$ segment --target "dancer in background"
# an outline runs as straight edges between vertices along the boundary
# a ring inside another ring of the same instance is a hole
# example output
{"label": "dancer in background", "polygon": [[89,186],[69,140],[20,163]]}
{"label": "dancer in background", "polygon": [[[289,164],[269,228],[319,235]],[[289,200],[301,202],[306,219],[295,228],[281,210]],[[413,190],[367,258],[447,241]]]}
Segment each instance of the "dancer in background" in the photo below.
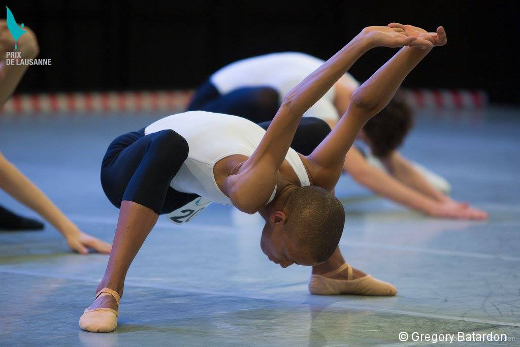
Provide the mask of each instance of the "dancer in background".
{"label": "dancer in background", "polygon": [[[435,217],[464,219],[468,215],[466,210],[471,208],[466,204],[460,203],[447,196],[451,188],[447,180],[421,166],[405,158],[398,150],[414,124],[411,110],[404,99],[397,95],[380,113],[368,121],[359,133],[354,145],[346,155],[344,169],[355,181],[377,194],[405,206]],[[272,120],[273,116],[288,92],[309,74],[323,64],[323,60],[299,52],[284,52],[264,55],[241,60],[228,65],[215,72],[196,92],[187,110],[202,110],[237,115],[258,123]],[[345,73],[322,98],[305,113],[304,117],[315,117],[325,120],[331,128],[335,126],[348,107],[350,98],[359,84],[350,74]],[[478,215],[478,219],[487,219],[487,214],[482,211]]]}
{"label": "dancer in background", "polygon": [[[68,245],[72,250],[81,254],[88,254],[90,248],[102,253],[109,253],[112,248],[109,244],[83,232],[70,220],[47,198],[43,192],[39,189],[11,163],[0,153],[0,188],[24,205],[32,209],[59,231],[67,241]],[[28,66],[20,65],[5,65],[5,52],[14,50],[14,41],[7,27],[5,20],[0,20],[0,107],[2,107],[14,91],[27,70]],[[0,229],[18,230],[27,229],[43,229],[43,223],[19,216],[0,206]],[[34,32],[27,27],[23,27],[26,31],[18,41],[18,49],[21,53],[23,59],[35,58],[39,52],[39,46]]]}

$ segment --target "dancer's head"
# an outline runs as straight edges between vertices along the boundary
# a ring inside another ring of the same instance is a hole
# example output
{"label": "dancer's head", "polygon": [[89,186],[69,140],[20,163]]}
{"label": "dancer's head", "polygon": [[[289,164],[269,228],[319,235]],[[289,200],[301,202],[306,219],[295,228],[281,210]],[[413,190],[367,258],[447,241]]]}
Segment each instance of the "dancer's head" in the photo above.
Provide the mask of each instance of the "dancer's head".
{"label": "dancer's head", "polygon": [[340,201],[325,189],[314,186],[298,188],[291,192],[283,209],[273,211],[266,222],[262,233],[261,244],[262,251],[267,255],[270,260],[284,267],[290,266],[294,263],[302,265],[316,265],[325,261],[331,256],[337,247],[343,231],[345,216],[344,208]]}
{"label": "dancer's head", "polygon": [[386,157],[400,146],[413,126],[413,115],[410,107],[402,97],[396,96],[382,111],[367,122],[362,131],[362,134],[370,147],[373,154],[378,157]]}

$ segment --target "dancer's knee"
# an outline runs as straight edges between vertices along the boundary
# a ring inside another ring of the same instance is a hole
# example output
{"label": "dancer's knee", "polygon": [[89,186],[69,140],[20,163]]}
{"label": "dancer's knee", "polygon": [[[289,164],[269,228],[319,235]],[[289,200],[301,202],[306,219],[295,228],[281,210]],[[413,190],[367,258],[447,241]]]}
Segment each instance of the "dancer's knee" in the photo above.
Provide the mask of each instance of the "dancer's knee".
{"label": "dancer's knee", "polygon": [[162,169],[166,171],[177,170],[180,165],[187,159],[189,151],[189,145],[185,138],[173,130],[164,130],[154,134],[150,149],[153,153],[154,163]]}

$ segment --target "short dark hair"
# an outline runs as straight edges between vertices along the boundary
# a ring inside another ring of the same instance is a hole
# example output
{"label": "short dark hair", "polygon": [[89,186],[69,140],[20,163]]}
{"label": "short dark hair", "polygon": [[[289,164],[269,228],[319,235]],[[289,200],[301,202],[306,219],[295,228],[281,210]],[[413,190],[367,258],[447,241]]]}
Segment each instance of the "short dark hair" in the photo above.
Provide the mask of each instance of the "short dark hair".
{"label": "short dark hair", "polygon": [[401,145],[414,123],[412,109],[401,95],[397,95],[390,102],[381,112],[370,119],[365,125],[363,129],[370,142],[372,153],[378,157],[386,157]]}
{"label": "short dark hair", "polygon": [[287,235],[297,246],[302,248],[309,253],[314,260],[320,263],[330,258],[337,247],[343,231],[345,218],[345,214],[344,207],[338,199],[325,189],[315,186],[309,186],[297,189],[289,196],[286,207],[287,209],[287,216],[285,228]]}

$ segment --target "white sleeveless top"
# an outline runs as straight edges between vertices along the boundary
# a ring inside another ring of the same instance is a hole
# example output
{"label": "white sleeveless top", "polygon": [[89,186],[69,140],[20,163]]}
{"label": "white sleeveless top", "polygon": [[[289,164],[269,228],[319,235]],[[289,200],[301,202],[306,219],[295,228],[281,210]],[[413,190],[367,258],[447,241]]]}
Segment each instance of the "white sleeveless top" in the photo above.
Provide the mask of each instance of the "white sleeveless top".
{"label": "white sleeveless top", "polygon": [[[177,191],[187,193],[193,193],[217,203],[230,205],[232,201],[219,188],[215,180],[213,168],[218,161],[226,157],[237,154],[250,157],[258,146],[266,131],[253,122],[236,116],[200,111],[191,111],[173,115],[160,119],[145,128],[145,135],[168,129],[174,130],[187,140],[189,147],[188,157],[176,175],[171,182],[170,186]],[[301,186],[310,186],[310,181],[304,165],[296,151],[290,148],[285,158],[298,176]],[[269,201],[273,200],[276,190],[276,186]]]}
{"label": "white sleeveless top", "polygon": [[[303,53],[295,52],[284,52],[263,55],[242,60],[235,62],[224,67],[216,72],[210,77],[210,81],[222,95],[226,94],[238,88],[247,87],[267,86],[275,89],[278,93],[281,99],[295,86],[324,63],[324,60]],[[339,120],[339,115],[334,106],[334,88],[332,88],[303,115],[310,116],[326,120]],[[345,75],[349,84],[356,88],[360,84],[348,73]]]}

